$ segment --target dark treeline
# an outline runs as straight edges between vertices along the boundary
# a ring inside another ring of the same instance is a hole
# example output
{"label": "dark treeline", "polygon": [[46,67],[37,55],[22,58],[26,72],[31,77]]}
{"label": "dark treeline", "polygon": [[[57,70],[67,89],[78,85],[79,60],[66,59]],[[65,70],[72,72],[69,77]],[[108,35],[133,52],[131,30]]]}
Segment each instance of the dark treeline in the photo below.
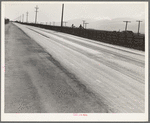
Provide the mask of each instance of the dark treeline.
{"label": "dark treeline", "polygon": [[79,28],[65,27],[55,26],[39,24],[29,23],[21,23],[24,24],[34,26],[47,29],[58,31],[74,35],[86,38],[95,40],[101,42],[103,42],[107,43],[121,46],[135,49],[145,51],[145,36],[144,34],[140,34],[134,33],[131,31],[122,31],[124,32],[109,31],[96,30],[88,29]]}
{"label": "dark treeline", "polygon": [[5,24],[8,24],[9,23],[9,19],[6,19],[5,17]]}

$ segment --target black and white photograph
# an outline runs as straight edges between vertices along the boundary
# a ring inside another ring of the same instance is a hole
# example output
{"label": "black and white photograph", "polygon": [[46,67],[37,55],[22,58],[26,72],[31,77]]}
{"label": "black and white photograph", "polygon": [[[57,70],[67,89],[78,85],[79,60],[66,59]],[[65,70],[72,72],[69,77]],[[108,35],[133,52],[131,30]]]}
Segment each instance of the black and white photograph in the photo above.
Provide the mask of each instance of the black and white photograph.
{"label": "black and white photograph", "polygon": [[129,1],[112,2],[106,1],[80,1],[33,1],[3,1],[1,4],[1,59],[1,117],[2,121],[148,121],[148,52],[149,48],[148,43],[148,2],[137,1],[139,2]]}

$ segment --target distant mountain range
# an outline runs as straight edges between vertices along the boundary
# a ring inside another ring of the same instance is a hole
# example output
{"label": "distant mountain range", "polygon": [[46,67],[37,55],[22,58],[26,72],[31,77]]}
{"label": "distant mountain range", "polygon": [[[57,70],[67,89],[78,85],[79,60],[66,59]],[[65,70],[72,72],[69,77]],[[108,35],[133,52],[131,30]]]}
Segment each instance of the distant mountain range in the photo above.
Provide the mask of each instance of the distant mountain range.
{"label": "distant mountain range", "polygon": [[[89,28],[92,29],[101,30],[116,31],[124,31],[125,29],[125,25],[126,23],[122,21],[131,21],[131,23],[128,23],[128,28],[126,29],[132,31],[136,33],[138,30],[138,22],[136,22],[136,19],[130,18],[116,18],[111,20],[109,19],[98,20],[94,19],[81,19],[68,20],[66,24],[66,26],[69,26],[70,27],[73,23],[75,27],[79,27],[80,24],[83,25],[83,20],[85,20],[86,23],[88,23],[87,26],[88,30]],[[145,20],[143,19],[140,25],[140,33],[145,33]],[[65,24],[64,25],[65,27]]]}

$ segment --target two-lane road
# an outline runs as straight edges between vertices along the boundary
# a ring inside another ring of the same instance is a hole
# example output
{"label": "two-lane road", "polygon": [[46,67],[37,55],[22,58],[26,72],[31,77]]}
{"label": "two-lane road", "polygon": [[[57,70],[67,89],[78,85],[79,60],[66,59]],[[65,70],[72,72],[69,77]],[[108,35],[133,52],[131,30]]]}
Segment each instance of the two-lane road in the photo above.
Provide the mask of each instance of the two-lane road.
{"label": "two-lane road", "polygon": [[[145,54],[144,52],[112,45],[102,43],[87,39],[71,35],[49,30],[39,28],[15,23],[15,25],[19,27],[22,30],[30,37],[34,40],[41,46],[65,69],[62,71],[66,74],[71,74],[77,81],[71,81],[67,83],[73,88],[77,88],[82,91],[93,95],[98,102],[102,102],[107,108],[108,112],[119,112],[126,113],[135,112],[140,113],[145,111]],[[64,72],[68,70],[70,72]],[[81,84],[75,84],[80,83]]]}

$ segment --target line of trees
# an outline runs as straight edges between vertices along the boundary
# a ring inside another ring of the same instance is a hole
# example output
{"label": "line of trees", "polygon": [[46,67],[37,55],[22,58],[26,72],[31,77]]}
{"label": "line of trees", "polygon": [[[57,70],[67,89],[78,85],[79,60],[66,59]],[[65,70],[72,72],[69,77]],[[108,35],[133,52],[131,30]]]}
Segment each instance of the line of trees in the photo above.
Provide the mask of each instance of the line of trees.
{"label": "line of trees", "polygon": [[96,30],[80,28],[65,27],[57,26],[53,26],[40,24],[30,23],[21,23],[24,24],[34,26],[47,29],[58,31],[71,34],[74,35],[86,38],[96,40],[98,41],[107,43],[117,45],[126,47],[140,50],[144,51],[145,49],[145,35],[143,34],[137,35],[139,34],[134,33],[131,31],[115,32],[117,31],[108,31]]}

